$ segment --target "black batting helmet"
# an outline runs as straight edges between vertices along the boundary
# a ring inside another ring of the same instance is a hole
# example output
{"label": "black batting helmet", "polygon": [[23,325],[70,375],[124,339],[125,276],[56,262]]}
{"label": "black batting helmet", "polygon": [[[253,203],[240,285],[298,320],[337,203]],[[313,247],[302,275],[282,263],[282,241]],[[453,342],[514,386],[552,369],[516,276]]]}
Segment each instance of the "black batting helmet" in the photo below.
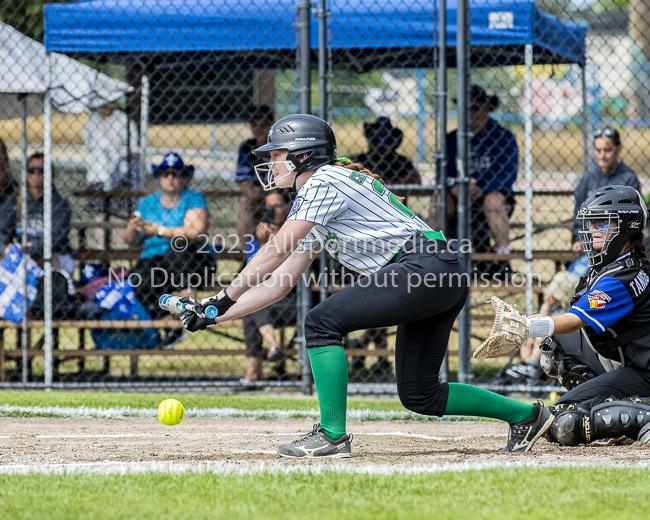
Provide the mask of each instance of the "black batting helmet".
{"label": "black batting helmet", "polygon": [[[333,162],[337,157],[336,139],[333,130],[327,122],[315,116],[304,114],[297,114],[283,117],[274,123],[269,132],[268,143],[254,150],[253,153],[259,157],[270,158],[270,151],[284,149],[289,150],[287,160],[293,163],[297,174],[313,170],[319,167]],[[296,157],[304,153],[309,153],[307,159],[301,162]]]}

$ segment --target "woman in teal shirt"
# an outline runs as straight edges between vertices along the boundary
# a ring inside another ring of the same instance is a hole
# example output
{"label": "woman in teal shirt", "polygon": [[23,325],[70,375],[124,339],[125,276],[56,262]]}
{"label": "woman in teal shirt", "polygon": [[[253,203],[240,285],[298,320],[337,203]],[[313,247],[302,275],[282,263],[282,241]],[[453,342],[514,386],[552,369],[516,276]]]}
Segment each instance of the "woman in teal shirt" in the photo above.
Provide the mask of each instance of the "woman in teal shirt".
{"label": "woman in teal shirt", "polygon": [[[125,241],[130,245],[141,245],[143,249],[140,259],[132,271],[140,277],[131,277],[136,294],[155,320],[170,316],[158,307],[158,299],[161,294],[170,292],[196,297],[198,287],[205,283],[204,277],[214,269],[214,263],[208,248],[200,249],[201,235],[207,234],[209,223],[209,213],[206,201],[202,193],[187,188],[195,167],[184,164],[179,154],[172,152],[166,154],[161,164],[152,166],[152,171],[160,186],[160,191],[142,198],[125,231]],[[172,348],[186,337],[182,329],[170,329],[162,343],[162,347]]]}

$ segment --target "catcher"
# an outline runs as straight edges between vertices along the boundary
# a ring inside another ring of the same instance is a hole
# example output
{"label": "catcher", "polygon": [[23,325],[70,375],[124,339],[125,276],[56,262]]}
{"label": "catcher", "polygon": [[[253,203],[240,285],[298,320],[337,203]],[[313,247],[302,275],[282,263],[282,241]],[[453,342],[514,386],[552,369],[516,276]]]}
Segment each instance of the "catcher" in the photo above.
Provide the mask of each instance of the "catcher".
{"label": "catcher", "polygon": [[494,357],[518,344],[527,336],[548,336],[542,343],[541,365],[548,375],[557,378],[569,391],[550,408],[557,420],[548,432],[548,438],[565,446],[597,441],[601,444],[611,444],[629,437],[645,443],[650,442],[650,399],[641,399],[636,396],[650,396],[650,264],[646,254],[642,233],[648,218],[646,205],[638,192],[629,186],[608,186],[596,190],[583,204],[577,217],[584,224],[579,236],[589,260],[590,269],[579,283],[569,312],[555,317],[532,317],[527,319],[506,303],[492,299],[497,315],[491,336],[475,353],[475,357]]}

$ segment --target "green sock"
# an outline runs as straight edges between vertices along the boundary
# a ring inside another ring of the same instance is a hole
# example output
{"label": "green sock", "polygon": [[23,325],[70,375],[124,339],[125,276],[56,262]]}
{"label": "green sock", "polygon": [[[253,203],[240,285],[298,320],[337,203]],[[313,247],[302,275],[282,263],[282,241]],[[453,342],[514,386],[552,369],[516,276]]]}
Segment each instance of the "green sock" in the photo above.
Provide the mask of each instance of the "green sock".
{"label": "green sock", "polygon": [[319,401],[321,417],[321,426],[328,437],[335,441],[346,434],[346,416],[348,373],[347,361],[342,345],[314,347],[308,349],[309,358]]}
{"label": "green sock", "polygon": [[533,418],[533,405],[526,404],[488,391],[474,386],[450,382],[448,399],[444,415],[464,415],[498,419],[512,424]]}

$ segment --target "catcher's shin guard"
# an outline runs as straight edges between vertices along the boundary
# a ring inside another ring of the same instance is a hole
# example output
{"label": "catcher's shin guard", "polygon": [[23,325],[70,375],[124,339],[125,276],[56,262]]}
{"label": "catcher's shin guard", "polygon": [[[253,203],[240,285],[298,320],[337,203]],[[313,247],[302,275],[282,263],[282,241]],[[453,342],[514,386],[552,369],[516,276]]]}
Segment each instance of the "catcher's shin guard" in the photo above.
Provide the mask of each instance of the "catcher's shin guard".
{"label": "catcher's shin guard", "polygon": [[617,437],[623,435],[636,439],[644,425],[650,424],[650,401],[647,399],[635,399],[633,400],[623,400],[607,401],[591,408],[590,415],[590,420],[592,427],[592,434],[593,440],[612,437]]}
{"label": "catcher's shin guard", "polygon": [[546,436],[547,440],[559,443],[564,446],[575,446],[579,444],[591,442],[591,440],[587,440],[590,436],[591,427],[589,421],[589,405],[581,402],[569,405],[550,406],[549,409],[555,416],[555,422],[548,431]]}
{"label": "catcher's shin guard", "polygon": [[627,398],[619,400],[609,397],[604,402],[601,397],[587,402],[549,407],[556,417],[555,422],[548,432],[547,439],[566,446],[574,446],[582,443],[588,444],[597,440],[622,436],[626,436],[646,442],[645,435],[650,429],[650,399]]}

